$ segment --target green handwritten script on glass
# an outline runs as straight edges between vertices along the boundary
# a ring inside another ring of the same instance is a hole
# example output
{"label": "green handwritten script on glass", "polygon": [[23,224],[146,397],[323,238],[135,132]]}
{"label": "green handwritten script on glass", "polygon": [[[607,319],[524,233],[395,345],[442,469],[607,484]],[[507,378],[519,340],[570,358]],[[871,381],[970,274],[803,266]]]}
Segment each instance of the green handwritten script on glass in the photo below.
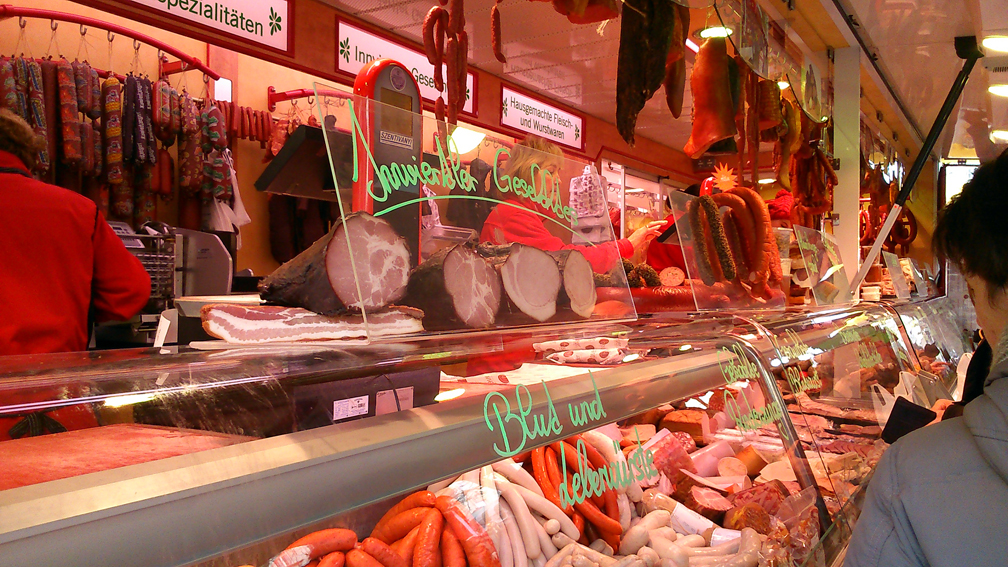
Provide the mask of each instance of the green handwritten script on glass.
{"label": "green handwritten script on glass", "polygon": [[[379,190],[375,190],[375,178],[367,181],[366,191],[376,202],[385,202],[394,191],[414,186],[421,182],[431,186],[442,186],[450,190],[458,187],[468,193],[476,192],[476,181],[465,168],[458,152],[451,149],[456,146],[454,138],[448,134],[443,145],[441,137],[435,137],[435,150],[439,164],[437,168],[424,161],[419,161],[414,154],[408,163],[378,163],[369,144],[362,142],[368,139],[361,125],[353,100],[349,100],[350,116],[352,121],[351,138],[353,153],[353,170],[352,181],[357,184],[361,175],[358,156],[359,148],[362,147],[378,181]],[[559,176],[535,163],[530,163],[528,176],[518,176],[506,174],[499,171],[500,166],[510,155],[511,150],[502,146],[496,151],[492,174],[497,190],[506,198],[509,193],[532,202],[552,212],[556,218],[573,226],[578,226],[577,213],[572,207],[563,203],[561,192],[561,180]],[[382,111],[393,113],[408,113],[395,108]],[[363,102],[374,106],[381,103]],[[399,204],[415,203],[421,199]]]}
{"label": "green handwritten script on glass", "polygon": [[724,379],[727,384],[732,384],[741,380],[755,380],[759,377],[758,368],[756,364],[748,360],[742,349],[739,345],[733,345],[730,349],[723,347],[716,351],[718,365]]}
{"label": "green handwritten script on glass", "polygon": [[[504,458],[513,456],[523,451],[530,442],[547,438],[561,439],[564,429],[546,383],[541,382],[546,404],[534,412],[531,391],[524,385],[515,386],[514,409],[509,398],[503,392],[490,392],[484,398],[484,419],[489,431],[501,437],[493,446],[494,452]],[[566,479],[560,486],[560,496],[568,504],[578,504],[609,489],[625,487],[631,483],[659,475],[653,464],[653,454],[650,449],[644,450],[638,438],[638,447],[627,461],[613,461],[598,467],[591,466],[590,449],[579,436],[572,446],[562,441],[560,447],[573,452],[571,460],[577,462],[571,473],[569,483]],[[607,417],[594,376],[589,372],[594,394],[593,400],[567,405],[566,415],[572,425],[579,428],[595,424],[604,425]],[[567,457],[558,455],[562,470],[562,477],[568,479]],[[614,439],[614,450],[619,454],[621,449]],[[509,429],[505,427],[513,422],[517,425]]]}

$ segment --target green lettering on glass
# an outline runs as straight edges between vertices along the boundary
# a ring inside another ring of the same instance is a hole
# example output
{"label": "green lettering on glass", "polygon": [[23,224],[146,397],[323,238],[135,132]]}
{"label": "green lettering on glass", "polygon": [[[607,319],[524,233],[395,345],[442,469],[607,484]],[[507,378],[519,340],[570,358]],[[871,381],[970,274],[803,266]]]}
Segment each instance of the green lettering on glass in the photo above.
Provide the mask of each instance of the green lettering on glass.
{"label": "green lettering on glass", "polygon": [[882,358],[875,344],[863,343],[858,346],[857,354],[859,365],[862,369],[873,367],[882,363]]}
{"label": "green lettering on glass", "polygon": [[[723,347],[717,350],[717,361],[723,377],[728,385],[744,379],[754,380],[758,378],[758,368],[756,364],[751,362],[746,358],[743,349],[738,345],[732,345],[731,351]],[[722,361],[722,352],[727,356]]]}
{"label": "green lettering on glass", "polygon": [[586,425],[590,422],[597,421],[606,416],[597,386],[593,376],[589,370],[589,375],[592,382],[595,399],[590,402],[582,402],[579,404],[567,404],[572,425],[579,427]]}
{"label": "green lettering on glass", "polygon": [[[485,423],[491,432],[495,431],[495,422],[501,439],[502,447],[495,443],[492,449],[502,457],[510,457],[522,451],[528,441],[547,436],[560,434],[562,430],[557,413],[550,396],[545,382],[542,382],[543,388],[546,397],[547,411],[532,416],[532,394],[525,385],[515,386],[515,399],[518,413],[512,412],[510,400],[501,392],[492,392],[485,397],[484,406],[484,417]],[[520,423],[521,436],[520,440],[512,440],[505,428],[506,424],[516,420]],[[523,402],[522,393],[527,394],[527,408]],[[531,427],[529,418],[531,414]]]}
{"label": "green lettering on glass", "polygon": [[809,349],[808,345],[804,343],[795,331],[791,329],[787,329],[783,337],[792,344],[780,344],[777,338],[771,338],[782,358],[790,360],[796,360],[808,353]]}
{"label": "green lettering on glass", "polygon": [[[632,451],[625,462],[621,460],[609,462],[606,467],[594,470],[590,467],[584,440],[578,439],[575,449],[578,468],[568,476],[566,458],[559,456],[563,481],[559,484],[558,491],[563,507],[578,505],[589,498],[599,496],[607,490],[624,488],[635,482],[655,477],[659,474],[653,464],[653,452],[649,449],[644,451],[638,435],[636,449]],[[618,444],[613,440],[614,450],[620,450]],[[564,444],[564,448],[568,449],[569,445]]]}
{"label": "green lettering on glass", "polygon": [[748,412],[743,412],[735,397],[724,391],[724,403],[725,411],[736,423],[737,428],[741,431],[754,431],[766,425],[779,421],[784,416],[778,402],[772,402],[762,408],[754,409],[749,403],[747,396],[742,391],[742,397],[746,402],[746,406],[750,408]]}
{"label": "green lettering on glass", "polygon": [[810,368],[808,375],[803,375],[799,367],[795,366],[791,366],[784,369],[784,375],[787,381],[791,393],[796,394],[808,391],[808,390],[821,388],[821,379],[818,377],[816,368]]}
{"label": "green lettering on glass", "polygon": [[529,179],[498,173],[498,167],[502,154],[510,157],[510,151],[503,147],[497,150],[492,173],[497,189],[504,194],[511,192],[519,197],[528,199],[544,208],[553,212],[558,218],[570,222],[571,226],[577,226],[578,222],[576,212],[570,207],[563,206],[560,190],[560,178],[556,175],[534,163],[530,166]]}
{"label": "green lettering on glass", "polygon": [[840,329],[839,334],[840,338],[843,344],[849,344],[853,342],[861,341],[861,336],[859,332],[855,329]]}

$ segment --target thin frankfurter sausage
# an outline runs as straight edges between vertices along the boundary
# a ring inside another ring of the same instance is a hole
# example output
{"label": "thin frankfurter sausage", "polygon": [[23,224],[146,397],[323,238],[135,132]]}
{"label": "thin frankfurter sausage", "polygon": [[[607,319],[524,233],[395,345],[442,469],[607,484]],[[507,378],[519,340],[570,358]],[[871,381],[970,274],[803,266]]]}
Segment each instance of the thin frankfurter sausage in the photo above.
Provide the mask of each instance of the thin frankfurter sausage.
{"label": "thin frankfurter sausage", "polygon": [[317,567],[343,567],[345,563],[345,554],[342,552],[334,552],[327,555],[320,560]]}
{"label": "thin frankfurter sausage", "polygon": [[412,530],[405,537],[391,545],[392,549],[404,560],[408,567],[412,565],[413,553],[420,527],[419,525]]}
{"label": "thin frankfurter sausage", "polygon": [[533,559],[541,555],[541,546],[535,528],[536,521],[533,517],[526,502],[510,483],[500,482],[498,488],[512,511],[520,531],[527,557]]}
{"label": "thin frankfurter sausage", "polygon": [[380,529],[373,530],[371,536],[386,543],[392,542],[402,538],[423,521],[424,517],[430,508],[422,507],[407,510],[398,514],[390,520]]}
{"label": "thin frankfurter sausage", "polygon": [[401,501],[385,513],[377,523],[371,533],[376,532],[383,528],[392,518],[401,513],[410,509],[420,507],[434,507],[435,503],[436,497],[431,491],[423,490],[414,493],[406,497]]}
{"label": "thin frankfurter sausage", "polygon": [[446,496],[438,496],[436,504],[438,510],[444,515],[444,519],[454,532],[465,551],[470,567],[500,567],[500,562],[492,541],[484,529],[476,522],[467,516],[456,501]]}
{"label": "thin frankfurter sausage", "polygon": [[357,536],[352,530],[341,528],[319,530],[307,535],[290,544],[286,549],[291,549],[302,546],[309,546],[310,557],[317,558],[338,551],[344,552],[353,548],[357,543]]}
{"label": "thin frankfurter sausage", "polygon": [[394,551],[390,546],[383,542],[371,537],[367,537],[361,543],[361,549],[368,553],[386,567],[407,567],[406,561]]}
{"label": "thin frankfurter sausage", "polygon": [[441,567],[442,563],[440,548],[440,539],[444,524],[444,519],[441,513],[436,509],[428,509],[419,529],[413,554],[413,567]]}
{"label": "thin frankfurter sausage", "polygon": [[450,527],[446,526],[441,535],[440,547],[443,567],[466,567],[466,558],[465,553],[459,541]]}
{"label": "thin frankfurter sausage", "polygon": [[347,553],[345,559],[347,567],[382,567],[382,564],[370,555],[359,549],[353,549]]}

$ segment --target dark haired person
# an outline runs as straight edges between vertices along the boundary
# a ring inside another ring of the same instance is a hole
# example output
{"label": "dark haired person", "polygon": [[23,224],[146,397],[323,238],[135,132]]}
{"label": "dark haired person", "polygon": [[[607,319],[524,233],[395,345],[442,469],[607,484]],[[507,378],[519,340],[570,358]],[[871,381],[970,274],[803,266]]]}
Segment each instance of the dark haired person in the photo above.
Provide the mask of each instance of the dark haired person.
{"label": "dark haired person", "polygon": [[74,192],[36,180],[31,176],[40,142],[24,120],[7,110],[0,110],[0,355],[26,354],[86,350],[89,314],[96,321],[130,319],[146,305],[151,289],[149,276],[137,258],[130,254],[91,200]]}
{"label": "dark haired person", "polygon": [[1008,187],[1008,151],[995,160],[982,166],[942,212],[932,241],[937,255],[958,265],[966,279],[977,314],[977,320],[992,349],[992,364],[983,386],[983,393],[966,405],[962,416],[917,430],[894,443],[881,458],[868,489],[864,509],[854,531],[845,561],[846,567],[919,565],[924,566],[959,565],[979,566],[1008,564],[1008,439],[1008,321]]}

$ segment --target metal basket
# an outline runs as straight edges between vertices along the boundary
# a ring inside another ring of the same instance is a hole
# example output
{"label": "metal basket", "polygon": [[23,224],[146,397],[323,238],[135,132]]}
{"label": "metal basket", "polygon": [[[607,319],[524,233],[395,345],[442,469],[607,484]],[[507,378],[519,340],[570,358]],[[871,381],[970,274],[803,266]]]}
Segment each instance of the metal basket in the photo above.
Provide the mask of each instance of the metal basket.
{"label": "metal basket", "polygon": [[157,235],[137,234],[136,238],[140,240],[144,246],[142,250],[138,248],[130,250],[139,260],[150,276],[151,282],[151,296],[143,312],[150,313],[159,313],[170,306],[175,293],[175,274],[177,265],[176,244],[176,239],[174,235]]}

